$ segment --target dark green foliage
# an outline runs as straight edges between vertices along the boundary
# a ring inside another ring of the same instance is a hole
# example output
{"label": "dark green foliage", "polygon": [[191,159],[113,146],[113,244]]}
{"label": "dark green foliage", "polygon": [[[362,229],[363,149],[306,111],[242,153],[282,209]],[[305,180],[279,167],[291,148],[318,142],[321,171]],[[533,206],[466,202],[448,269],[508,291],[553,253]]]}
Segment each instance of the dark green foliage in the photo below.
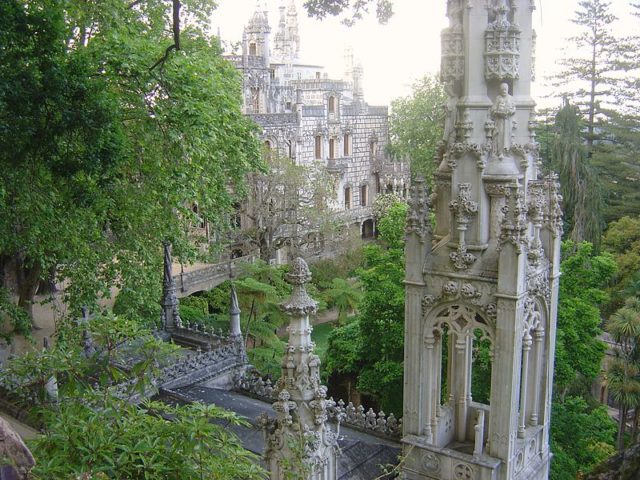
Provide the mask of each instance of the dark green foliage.
{"label": "dark green foliage", "polygon": [[551,432],[551,446],[554,454],[550,476],[551,480],[575,480],[579,474],[587,473],[597,465],[615,452],[613,445],[616,429],[615,422],[609,417],[606,406],[600,405],[595,407],[589,406],[582,397],[568,397],[561,401],[554,401],[552,407]]}
{"label": "dark green foliage", "polygon": [[213,5],[203,0],[182,0],[181,9],[190,22],[182,26],[179,49],[170,50],[163,62],[157,63],[176,39],[172,34],[172,2],[145,0],[130,8],[127,2],[110,0],[103,2],[31,0],[8,0],[0,4],[0,172],[0,265],[15,274],[20,307],[29,312],[40,281],[54,274],[57,281],[65,281],[65,300],[73,313],[85,304],[94,310],[100,297],[109,297],[112,286],[121,289],[120,311],[152,323],[158,317],[162,240],[172,241],[175,255],[188,261],[196,253],[187,234],[195,216],[190,207],[197,202],[201,217],[222,230],[226,221],[224,216],[244,190],[245,173],[261,163],[254,125],[242,115],[239,77],[234,67],[221,57],[218,45],[206,32]]}
{"label": "dark green foliage", "polygon": [[413,176],[423,176],[430,185],[432,176],[436,166],[438,144],[442,141],[445,112],[444,105],[447,99],[443,86],[435,76],[425,76],[412,86],[412,95],[392,101],[392,112],[390,116],[390,144],[389,149],[392,155],[398,158],[406,158],[411,160],[411,172]]}
{"label": "dark green foliage", "polygon": [[[143,392],[154,393],[152,378],[159,366],[173,361],[178,348],[157,339],[135,322],[118,317],[99,317],[84,327],[90,330],[97,351],[88,357],[83,354],[81,329],[75,324],[63,328],[64,337],[52,350],[33,352],[12,361],[1,372],[4,385],[15,385],[14,393],[20,397],[26,394],[39,405],[38,414],[43,426],[43,434],[30,445],[37,462],[33,472],[35,480],[86,478],[107,479],[196,479],[264,478],[263,472],[257,465],[257,458],[242,447],[239,440],[227,426],[244,423],[234,415],[212,405],[197,404],[173,407],[159,402],[145,402],[139,408],[129,400]],[[43,387],[52,377],[56,378],[60,395],[58,403],[51,403]],[[134,383],[119,396],[115,396],[114,385],[129,380]]]}
{"label": "dark green foliage", "polygon": [[365,248],[365,264],[359,275],[365,293],[359,308],[359,322],[363,348],[361,356],[362,366],[358,382],[358,390],[375,396],[384,412],[400,412],[402,407],[402,386],[404,349],[403,345],[404,337],[404,243],[403,239],[407,205],[399,202],[392,206],[384,217],[378,223],[380,238],[383,245],[370,245]]}
{"label": "dark green foliage", "polygon": [[597,338],[602,332],[599,306],[606,302],[608,297],[604,289],[616,271],[616,266],[611,254],[594,255],[592,244],[586,243],[576,244],[568,241],[563,243],[563,260],[561,264],[562,274],[560,284],[555,372],[554,379],[556,393],[562,397],[572,388],[582,391],[590,385],[599,373],[605,345]]}
{"label": "dark green foliage", "polygon": [[602,202],[601,185],[589,159],[588,152],[582,138],[582,124],[578,109],[567,102],[557,114],[555,119],[554,134],[551,140],[551,169],[558,173],[560,181],[563,200],[563,208],[567,237],[575,242],[588,241],[595,245],[599,244],[603,227],[602,216]]}

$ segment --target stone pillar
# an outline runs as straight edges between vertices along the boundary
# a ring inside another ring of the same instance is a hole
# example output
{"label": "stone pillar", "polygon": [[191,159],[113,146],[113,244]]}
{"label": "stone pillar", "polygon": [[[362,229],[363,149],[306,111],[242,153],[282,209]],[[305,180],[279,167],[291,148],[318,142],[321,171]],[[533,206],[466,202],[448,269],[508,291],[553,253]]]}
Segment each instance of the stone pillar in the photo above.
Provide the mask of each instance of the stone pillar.
{"label": "stone pillar", "polygon": [[163,293],[161,304],[162,308],[161,315],[161,322],[164,329],[168,332],[182,325],[179,313],[179,302],[176,295],[176,288],[172,272],[172,265],[171,244],[167,242],[163,242],[164,260]]}
{"label": "stone pillar", "polygon": [[275,391],[278,400],[273,405],[276,415],[275,420],[262,417],[266,438],[266,446],[264,457],[271,480],[282,480],[293,478],[304,480],[337,480],[336,450],[337,446],[337,435],[328,425],[327,408],[331,404],[326,398],[326,387],[320,383],[320,358],[313,353],[314,346],[310,335],[312,330],[308,315],[316,313],[317,303],[307,295],[305,285],[312,277],[305,260],[296,257],[291,264],[291,270],[287,277],[288,282],[294,287],[290,299],[281,305],[282,310],[291,319],[288,327],[289,339],[283,360],[281,377],[276,384]]}

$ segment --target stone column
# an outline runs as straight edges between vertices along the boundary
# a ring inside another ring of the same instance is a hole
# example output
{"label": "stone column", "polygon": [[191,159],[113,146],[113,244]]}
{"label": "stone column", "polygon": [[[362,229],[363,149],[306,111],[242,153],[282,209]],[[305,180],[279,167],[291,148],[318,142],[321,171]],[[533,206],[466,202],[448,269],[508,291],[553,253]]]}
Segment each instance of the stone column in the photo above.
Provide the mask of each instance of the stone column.
{"label": "stone column", "polygon": [[518,438],[524,438],[525,434],[527,410],[527,392],[529,373],[529,356],[532,344],[532,338],[528,330],[524,336],[522,346],[522,363],[520,385],[520,413],[518,429]]}
{"label": "stone column", "polygon": [[535,349],[535,358],[534,362],[532,403],[530,407],[531,412],[530,419],[530,425],[534,426],[538,426],[538,417],[540,398],[540,392],[542,388],[542,379],[541,377],[545,334],[543,329],[539,328],[534,331]]}
{"label": "stone column", "polygon": [[327,409],[331,404],[326,398],[326,387],[320,383],[320,358],[313,353],[314,345],[310,336],[312,329],[309,322],[309,315],[316,313],[317,303],[307,295],[305,285],[312,277],[305,260],[297,258],[291,263],[291,270],[287,277],[288,282],[294,287],[290,299],[281,305],[282,310],[291,319],[288,327],[289,339],[283,360],[281,377],[276,384],[275,391],[278,400],[273,405],[276,415],[276,419],[262,418],[266,436],[266,445],[264,457],[271,480],[282,480],[293,478],[304,480],[337,480],[336,450],[337,446],[337,434],[329,427]]}

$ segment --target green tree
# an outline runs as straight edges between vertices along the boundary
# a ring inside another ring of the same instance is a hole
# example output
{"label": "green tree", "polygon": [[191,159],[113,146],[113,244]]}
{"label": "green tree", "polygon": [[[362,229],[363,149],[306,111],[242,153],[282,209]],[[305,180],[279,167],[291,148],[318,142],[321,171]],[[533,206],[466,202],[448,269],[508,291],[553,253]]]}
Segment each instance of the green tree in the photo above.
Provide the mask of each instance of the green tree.
{"label": "green tree", "polygon": [[31,0],[7,0],[0,5],[0,103],[0,262],[3,269],[17,280],[18,305],[29,313],[40,281],[50,277],[65,283],[65,300],[73,312],[83,305],[93,306],[115,286],[129,296],[129,309],[156,304],[160,294],[161,241],[170,240],[178,257],[193,254],[186,231],[195,219],[191,207],[196,202],[204,219],[222,227],[225,214],[244,190],[245,173],[261,163],[254,125],[241,114],[240,82],[236,69],[222,58],[216,41],[206,34],[213,4],[202,0],[121,2],[113,0],[102,2]]}
{"label": "green tree", "polygon": [[580,27],[580,33],[567,40],[577,47],[570,56],[561,61],[563,69],[556,77],[558,85],[566,89],[563,95],[573,99],[573,104],[580,107],[586,118],[586,142],[590,151],[597,137],[598,116],[605,115],[607,111],[606,106],[612,101],[613,87],[616,82],[614,72],[620,70],[620,65],[616,60],[620,53],[618,41],[611,32],[616,17],[610,12],[610,2],[606,0],[580,0],[572,22]]}
{"label": "green tree", "polygon": [[618,220],[610,223],[603,239],[603,247],[614,256],[618,269],[617,273],[612,282],[610,288],[612,300],[606,308],[607,313],[612,313],[623,305],[626,298],[640,295],[640,217],[623,217]]}
{"label": "green tree", "polygon": [[632,437],[634,442],[638,440],[638,423],[640,419],[640,371],[640,297],[631,297],[625,302],[625,306],[616,311],[609,319],[606,324],[606,329],[616,343],[616,356],[608,366],[606,381],[610,394],[619,408],[619,417],[617,447],[621,452],[624,448],[624,435],[629,411],[635,410]]}
{"label": "green tree", "polygon": [[283,157],[270,150],[265,152],[268,169],[264,172],[253,172],[248,175],[250,194],[246,201],[241,204],[238,212],[244,224],[235,232],[234,240],[240,243],[247,252],[258,250],[261,260],[268,261],[275,258],[277,250],[288,246],[293,256],[300,247],[316,240],[316,235],[327,236],[333,231],[336,224],[335,213],[329,209],[329,201],[334,195],[334,182],[329,177],[324,167],[318,164],[306,165],[296,164],[289,158]]}
{"label": "green tree", "polygon": [[348,279],[334,278],[329,289],[325,290],[322,295],[329,308],[334,307],[338,309],[337,327],[339,327],[346,319],[347,315],[353,313],[356,309],[362,297],[362,291],[359,283]]}
{"label": "green tree", "polygon": [[438,144],[442,141],[445,110],[443,106],[447,99],[443,86],[435,76],[427,75],[412,85],[412,92],[409,96],[397,99],[392,102],[392,112],[389,119],[390,141],[389,150],[395,157],[411,159],[412,176],[421,175],[430,182],[436,166],[434,162],[437,156]]}
{"label": "green tree", "polygon": [[[33,472],[35,479],[60,479],[93,478],[116,479],[221,479],[238,478],[255,479],[264,478],[264,473],[257,463],[257,457],[244,449],[237,436],[226,426],[244,424],[236,415],[212,405],[193,404],[178,406],[149,401],[137,406],[131,401],[141,393],[154,394],[153,380],[159,366],[175,360],[175,347],[159,340],[137,323],[117,316],[93,319],[86,327],[93,339],[95,354],[83,349],[82,336],[76,325],[69,325],[63,329],[64,337],[52,350],[29,353],[10,362],[0,374],[4,386],[13,385],[13,394],[28,398],[31,406],[35,400],[44,433],[30,445],[37,462]],[[56,377],[59,394],[57,402],[51,402],[44,386]]]}
{"label": "green tree", "polygon": [[380,23],[385,24],[393,14],[393,2],[390,0],[355,0],[352,2],[348,0],[305,0],[304,6],[310,16],[321,19],[331,16],[338,16],[343,15],[342,20],[343,23],[350,26],[368,14],[372,5],[374,5],[377,19]]}
{"label": "green tree", "polygon": [[583,474],[588,472],[605,459],[615,453],[613,445],[616,427],[614,421],[610,419],[605,405],[591,407],[583,397],[568,397],[561,401],[557,399],[552,403],[552,413],[550,437],[553,455],[550,480],[574,480]]}
{"label": "green tree", "polygon": [[407,205],[403,202],[396,202],[378,222],[380,244],[365,247],[365,264],[359,275],[364,289],[364,296],[359,308],[359,322],[363,348],[361,355],[362,363],[357,385],[359,391],[374,395],[385,412],[400,412],[402,408],[402,390],[404,347],[404,284],[404,226],[406,221]]}
{"label": "green tree", "polygon": [[602,227],[602,201],[601,188],[598,177],[590,163],[587,152],[582,140],[582,124],[578,110],[567,101],[557,114],[555,120],[555,134],[551,140],[551,168],[559,174],[563,203],[564,218],[567,225],[568,238],[575,242],[588,241],[597,246],[600,242]]}
{"label": "green tree", "polygon": [[615,261],[609,253],[594,254],[592,245],[585,242],[578,244],[566,240],[563,244],[563,259],[561,265],[562,274],[560,284],[558,312],[556,358],[554,377],[554,391],[562,399],[571,391],[580,394],[586,392],[599,373],[604,351],[604,343],[597,338],[602,332],[600,328],[601,318],[599,307],[609,299],[604,289],[616,271]]}

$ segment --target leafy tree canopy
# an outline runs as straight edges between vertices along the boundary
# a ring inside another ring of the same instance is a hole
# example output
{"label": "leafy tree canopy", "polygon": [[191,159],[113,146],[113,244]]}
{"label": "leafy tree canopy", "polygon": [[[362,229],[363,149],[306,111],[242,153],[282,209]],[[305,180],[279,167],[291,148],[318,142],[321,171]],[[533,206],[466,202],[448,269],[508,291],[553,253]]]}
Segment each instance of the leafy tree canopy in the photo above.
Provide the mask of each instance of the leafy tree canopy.
{"label": "leafy tree canopy", "polygon": [[254,125],[241,114],[240,82],[236,69],[222,58],[217,43],[206,34],[214,3],[205,0],[94,1],[7,0],[0,4],[0,130],[0,264],[15,275],[20,306],[29,311],[40,280],[52,276],[65,283],[65,299],[73,312],[83,305],[94,306],[100,296],[107,296],[114,285],[130,296],[130,311],[141,305],[158,303],[162,240],[170,240],[178,257],[193,255],[186,232],[195,218],[190,206],[197,204],[202,217],[218,227],[224,225],[224,214],[244,190],[244,173],[259,166],[260,160]]}
{"label": "leafy tree canopy", "polygon": [[443,86],[435,76],[427,75],[412,85],[412,92],[409,96],[392,101],[392,112],[390,116],[390,142],[389,150],[395,157],[411,159],[412,175],[422,175],[430,184],[432,175],[436,167],[435,162],[439,142],[442,142],[445,110],[443,106],[447,98]]}
{"label": "leafy tree canopy", "polygon": [[387,0],[305,0],[304,5],[310,17],[322,19],[328,16],[342,16],[342,23],[350,26],[370,12],[371,7],[375,7],[376,16],[379,22],[383,24],[387,22],[393,14],[393,1]]}

